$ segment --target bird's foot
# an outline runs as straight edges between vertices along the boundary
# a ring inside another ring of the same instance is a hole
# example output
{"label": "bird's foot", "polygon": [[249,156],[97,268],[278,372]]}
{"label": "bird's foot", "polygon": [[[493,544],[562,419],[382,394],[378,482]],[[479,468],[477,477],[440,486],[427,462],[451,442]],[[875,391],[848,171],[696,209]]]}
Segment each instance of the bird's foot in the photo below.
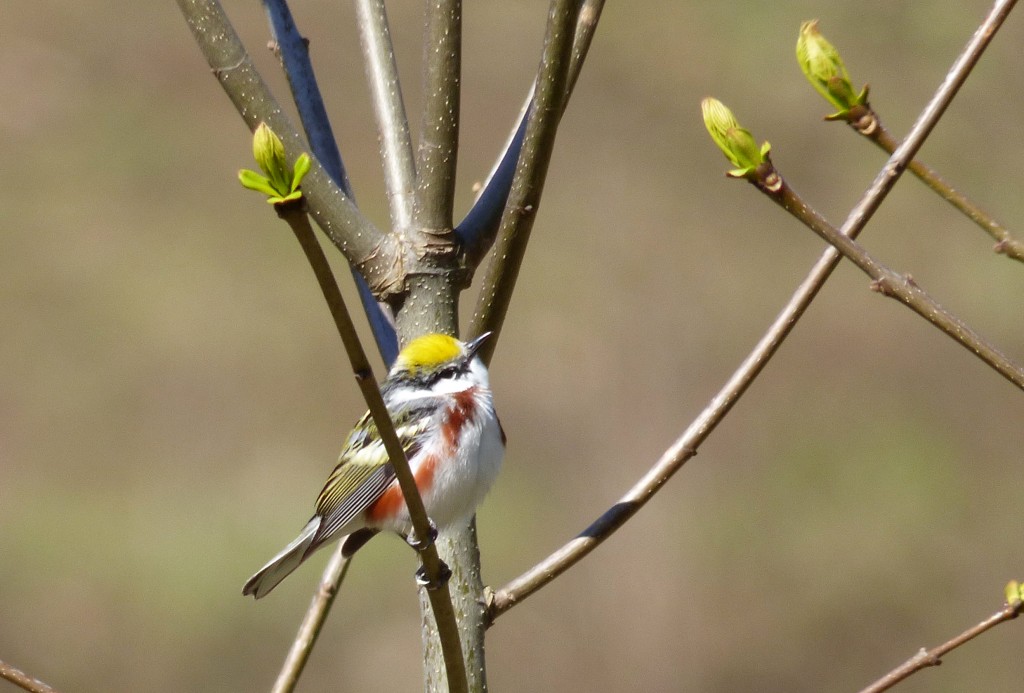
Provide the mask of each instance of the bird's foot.
{"label": "bird's foot", "polygon": [[425,541],[421,541],[416,535],[415,531],[412,531],[404,538],[408,545],[418,552],[422,552],[434,543],[438,535],[438,531],[434,521],[428,518],[429,526],[429,538]]}
{"label": "bird's foot", "polygon": [[417,584],[427,590],[434,591],[440,588],[447,583],[451,576],[451,570],[444,561],[440,561],[440,570],[436,580],[430,578],[427,574],[425,566],[422,566],[416,571],[415,576]]}

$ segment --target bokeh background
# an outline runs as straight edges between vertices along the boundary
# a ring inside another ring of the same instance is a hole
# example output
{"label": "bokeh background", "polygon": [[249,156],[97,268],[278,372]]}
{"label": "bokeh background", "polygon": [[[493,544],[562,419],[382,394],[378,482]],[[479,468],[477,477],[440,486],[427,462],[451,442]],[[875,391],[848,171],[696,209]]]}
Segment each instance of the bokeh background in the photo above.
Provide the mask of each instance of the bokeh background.
{"label": "bokeh background", "polygon": [[[362,404],[317,287],[290,232],[234,176],[251,164],[249,133],[210,74],[173,2],[54,4],[7,0],[0,56],[0,656],[66,691],[249,691],[269,688],[327,557],[324,553],[257,605],[239,595],[242,582],[299,529]],[[709,142],[698,114],[702,96],[722,98],[760,139],[770,139],[776,164],[825,215],[839,223],[885,159],[842,125],[821,123],[829,108],[806,84],[792,56],[799,23],[816,16],[896,135],[904,134],[989,6],[989,2],[664,2],[609,2],[559,139],[531,247],[493,367],[498,402],[511,443],[503,475],[478,516],[486,581],[502,585],[573,536],[624,492],[696,415],[756,341],[822,250],[821,242],[744,184],[725,179],[727,163]],[[1012,386],[907,310],[869,291],[867,277],[844,264],[755,386],[691,461],[637,517],[583,563],[503,617],[488,635],[488,674],[494,691],[849,691],[865,685],[925,645],[937,644],[999,608],[1004,582],[1024,576],[1020,476],[1024,435],[1024,398]],[[918,282],[1018,360],[1024,360],[1024,267],[991,252],[992,240],[907,176],[862,236],[871,251]],[[394,538],[372,543],[355,563],[299,690],[411,691],[419,689],[419,621],[412,581],[414,555]],[[921,155],[1022,236],[1022,16],[1012,16]],[[538,61],[547,3],[467,3],[459,208],[465,211],[507,133]],[[379,225],[387,220],[376,141],[349,3],[305,0],[293,8],[311,49],[359,203]],[[1021,626],[1011,623],[979,639],[900,687],[904,691],[1019,691],[1024,675]],[[414,131],[418,130],[421,3],[396,2],[389,8]],[[279,96],[286,98],[257,2],[228,0],[226,8]]]}

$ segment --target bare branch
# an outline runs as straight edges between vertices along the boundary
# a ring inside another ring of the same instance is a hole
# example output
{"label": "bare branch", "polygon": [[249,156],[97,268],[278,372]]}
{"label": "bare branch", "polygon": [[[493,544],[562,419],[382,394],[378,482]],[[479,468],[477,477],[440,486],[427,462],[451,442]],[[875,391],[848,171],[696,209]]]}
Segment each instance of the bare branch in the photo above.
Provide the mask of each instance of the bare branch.
{"label": "bare branch", "polygon": [[[471,335],[489,331],[500,333],[539,205],[565,98],[575,28],[580,7],[578,0],[552,0],[534,98],[527,121],[522,151],[517,164],[511,191],[502,216],[494,261],[487,268],[471,327]],[[492,340],[481,349],[480,359],[489,364],[496,339]]]}
{"label": "bare branch", "polygon": [[[354,204],[355,198],[332,129],[309,56],[308,42],[300,34],[285,0],[263,0],[271,27],[298,112],[313,154],[334,181]],[[397,355],[398,345],[390,310],[387,306],[376,301],[364,277],[355,267],[349,266],[383,362],[389,366]]]}
{"label": "bare branch", "polygon": [[332,129],[309,56],[308,42],[299,32],[286,0],[263,0],[264,5],[296,106],[312,152],[347,196],[354,201],[354,196]]}
{"label": "bare branch", "polygon": [[[1024,262],[1024,243],[1014,238],[1009,231],[987,212],[981,208],[965,195],[950,185],[933,170],[915,158],[908,164],[908,168],[917,178],[947,201],[997,241],[994,250],[1013,259]],[[891,155],[894,151],[898,143],[879,120],[875,133],[867,137]]]}
{"label": "bare branch", "polygon": [[23,689],[32,693],[57,693],[56,689],[16,668],[9,664],[0,660],[0,678],[11,682]]}
{"label": "bare branch", "polygon": [[424,106],[416,169],[415,224],[419,231],[441,235],[450,234],[455,186],[460,118],[462,0],[430,0],[427,4],[423,68]]}
{"label": "bare branch", "polygon": [[[823,254],[759,342],[701,413],[643,477],[614,505],[575,538],[491,595],[488,612],[491,622],[567,570],[605,540],[647,502],[685,462],[695,455],[699,446],[709,436],[771,359],[813,300],[840,260],[841,254],[831,245]],[[882,173],[900,162],[907,163],[920,144],[937,119],[937,103],[948,102],[981,54],[995,30],[1000,26],[1013,2],[998,2],[912,128],[907,140]],[[842,228],[843,233],[853,238],[858,235],[891,188],[880,175],[851,212]],[[988,38],[978,42],[979,34]]]}
{"label": "bare branch", "polygon": [[[868,101],[869,86],[865,85],[858,93],[849,76],[839,51],[819,32],[817,19],[802,23],[796,49],[798,61],[804,74],[812,85],[838,111],[825,117],[825,121],[846,122],[856,132],[891,155],[899,144],[883,125],[878,113]],[[935,171],[916,159],[909,162],[908,169],[930,188],[997,240],[996,251],[1024,262],[1024,246],[1012,239],[1009,233],[989,214],[939,177]]]}
{"label": "bare branch", "polygon": [[295,688],[307,662],[351,562],[342,555],[343,545],[339,542],[328,563],[286,658],[272,689],[272,693],[291,693]]}
{"label": "bare branch", "polygon": [[929,650],[922,649],[903,664],[869,686],[863,689],[860,693],[879,693],[886,690],[924,668],[940,665],[943,656],[988,630],[1003,622],[1017,618],[1022,610],[1022,603],[1018,601],[1004,607],[986,619],[943,644]]}
{"label": "bare branch", "polygon": [[385,9],[384,0],[356,0],[357,22],[381,145],[381,154],[392,224],[396,228],[406,228],[411,224],[416,173],[408,122],[399,81],[399,77]]}
{"label": "bare branch", "polygon": [[761,172],[767,175],[775,175],[771,191],[758,184],[760,190],[810,228],[873,279],[872,289],[886,296],[895,298],[959,343],[1019,388],[1024,390],[1024,368],[1016,364],[956,316],[940,305],[908,276],[900,275],[877,260],[859,244],[833,227],[799,197],[775,170]]}
{"label": "bare branch", "polygon": [[[263,81],[217,0],[178,0],[178,4],[192,31],[196,41],[221,85],[251,130],[255,130],[260,122],[266,122],[283,141],[290,163],[307,149],[297,131],[289,121]],[[375,227],[362,215],[314,157],[312,168],[303,181],[303,192],[312,215],[319,225],[350,262],[362,271],[375,294],[385,294],[397,290],[394,274],[398,252],[395,240]]]}
{"label": "bare branch", "polygon": [[896,149],[849,217],[843,227],[843,232],[849,235],[849,227],[863,228],[927,138],[966,79],[1015,4],[1017,0],[997,0],[995,4],[971,38],[948,72],[943,82],[916,121],[904,141]]}
{"label": "bare branch", "polygon": [[[536,86],[536,78],[531,85],[514,129],[506,142],[501,155],[488,175],[477,199],[469,212],[455,230],[456,235],[466,257],[466,266],[472,268],[476,267],[493,244],[512,183],[517,161],[521,152],[527,118]],[[561,105],[563,114],[579,77],[603,8],[604,0],[584,0],[577,19],[565,95]]]}

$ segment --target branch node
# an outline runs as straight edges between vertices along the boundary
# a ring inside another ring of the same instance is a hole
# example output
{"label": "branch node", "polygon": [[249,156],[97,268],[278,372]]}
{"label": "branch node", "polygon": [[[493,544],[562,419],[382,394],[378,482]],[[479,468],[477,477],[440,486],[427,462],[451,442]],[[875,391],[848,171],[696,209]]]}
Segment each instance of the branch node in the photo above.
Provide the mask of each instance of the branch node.
{"label": "branch node", "polygon": [[933,666],[938,666],[942,664],[941,658],[935,654],[922,647],[914,658],[915,662],[922,667]]}
{"label": "branch node", "polygon": [[895,294],[889,278],[883,276],[871,282],[869,286],[871,291],[874,291],[888,297],[892,297]]}

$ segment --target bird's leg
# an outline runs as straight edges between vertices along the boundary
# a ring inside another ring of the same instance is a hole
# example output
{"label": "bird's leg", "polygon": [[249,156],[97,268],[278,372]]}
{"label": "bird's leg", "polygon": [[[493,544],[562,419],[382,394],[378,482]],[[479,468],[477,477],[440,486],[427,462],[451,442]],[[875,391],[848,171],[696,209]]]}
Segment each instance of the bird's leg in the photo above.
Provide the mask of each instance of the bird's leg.
{"label": "bird's leg", "polygon": [[[451,578],[451,570],[444,561],[439,561],[439,574],[436,580],[431,579],[427,574],[425,566],[421,565],[414,575],[418,585],[428,590],[437,590]],[[438,535],[438,530],[432,519],[428,518],[429,526],[429,534],[426,541],[419,540],[414,531],[405,537],[406,542],[417,552],[421,553],[434,543]]]}

